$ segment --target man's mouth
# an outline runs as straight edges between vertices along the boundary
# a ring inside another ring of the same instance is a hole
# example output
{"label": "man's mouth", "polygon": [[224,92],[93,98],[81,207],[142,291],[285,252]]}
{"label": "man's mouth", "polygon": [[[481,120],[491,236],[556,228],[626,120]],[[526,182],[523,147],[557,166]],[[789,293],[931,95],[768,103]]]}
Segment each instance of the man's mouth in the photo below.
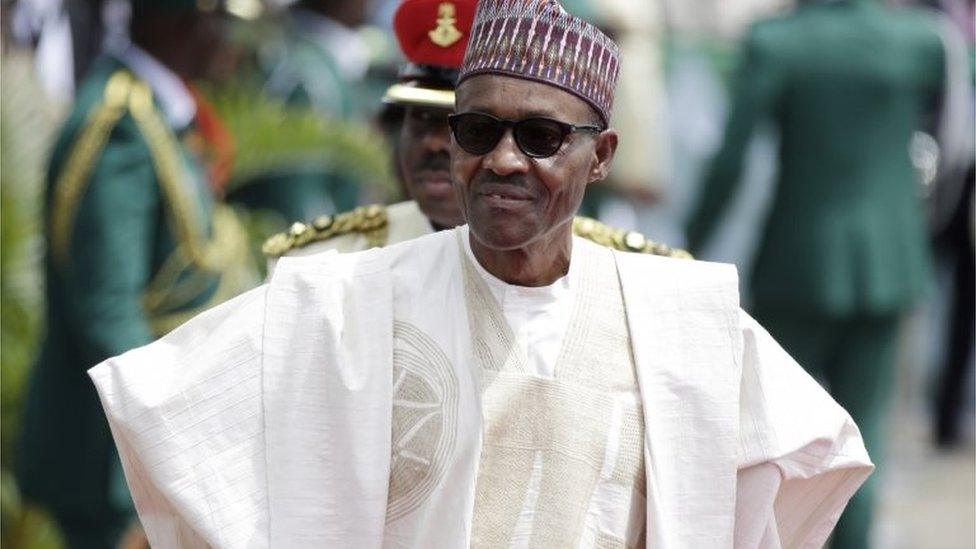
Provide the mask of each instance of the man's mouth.
{"label": "man's mouth", "polygon": [[534,198],[531,192],[524,188],[512,185],[498,184],[487,184],[478,190],[478,195],[486,199],[491,204],[496,206],[509,207],[523,205],[532,202]]}
{"label": "man's mouth", "polygon": [[452,180],[449,172],[445,171],[421,171],[418,175],[421,182],[425,185],[433,187],[452,187]]}

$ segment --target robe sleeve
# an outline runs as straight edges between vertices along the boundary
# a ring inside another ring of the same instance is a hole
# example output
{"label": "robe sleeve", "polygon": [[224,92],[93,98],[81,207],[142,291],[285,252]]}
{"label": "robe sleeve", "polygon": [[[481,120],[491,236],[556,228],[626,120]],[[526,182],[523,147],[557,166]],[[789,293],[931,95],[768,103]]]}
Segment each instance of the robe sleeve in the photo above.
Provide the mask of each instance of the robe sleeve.
{"label": "robe sleeve", "polygon": [[759,324],[745,313],[741,313],[742,343],[742,375],[740,393],[740,442],[736,505],[735,548],[822,547],[849,500],[874,468],[865,449],[858,429],[850,417],[773,339]]}
{"label": "robe sleeve", "polygon": [[266,547],[268,543],[268,515],[262,389],[262,347],[267,287],[261,286],[199,316],[158,341],[103,362],[89,371],[104,407],[134,501],[152,547]]}

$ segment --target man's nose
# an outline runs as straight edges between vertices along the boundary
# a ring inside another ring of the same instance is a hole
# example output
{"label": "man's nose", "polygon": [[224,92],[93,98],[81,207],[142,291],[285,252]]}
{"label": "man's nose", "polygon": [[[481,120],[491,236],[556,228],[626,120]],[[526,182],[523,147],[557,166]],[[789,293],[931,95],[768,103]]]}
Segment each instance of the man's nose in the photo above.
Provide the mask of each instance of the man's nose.
{"label": "man's nose", "polygon": [[504,176],[516,173],[523,173],[527,171],[529,166],[529,162],[526,156],[518,147],[510,130],[508,129],[496,145],[494,149],[485,154],[482,162],[483,168],[488,169],[500,176]]}
{"label": "man's nose", "polygon": [[430,152],[436,153],[443,152],[449,152],[450,140],[450,128],[445,122],[444,124],[429,128],[424,133],[422,142],[425,148]]}

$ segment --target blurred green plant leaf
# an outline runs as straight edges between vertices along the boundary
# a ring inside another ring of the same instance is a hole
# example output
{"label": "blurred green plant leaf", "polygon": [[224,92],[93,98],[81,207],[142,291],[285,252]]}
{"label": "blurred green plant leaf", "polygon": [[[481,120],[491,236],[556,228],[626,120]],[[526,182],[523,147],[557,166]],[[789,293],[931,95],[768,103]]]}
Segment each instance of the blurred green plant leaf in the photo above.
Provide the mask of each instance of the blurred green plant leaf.
{"label": "blurred green plant leaf", "polygon": [[368,187],[371,192],[382,194],[397,193],[395,180],[390,168],[390,151],[382,135],[366,123],[327,118],[304,106],[286,104],[247,86],[226,86],[218,88],[203,88],[204,94],[212,104],[233,138],[236,152],[229,184],[229,191],[262,175],[284,169],[288,170],[301,169],[324,170],[350,177]]}
{"label": "blurred green plant leaf", "polygon": [[64,547],[57,528],[39,509],[26,505],[22,499],[12,472],[16,458],[16,445],[21,428],[22,409],[31,367],[41,333],[40,316],[44,306],[42,268],[43,248],[41,202],[44,185],[44,171],[60,111],[47,103],[32,78],[33,63],[27,53],[7,50],[0,59],[4,81],[0,91],[0,381],[0,522],[1,546],[19,549],[46,549]]}

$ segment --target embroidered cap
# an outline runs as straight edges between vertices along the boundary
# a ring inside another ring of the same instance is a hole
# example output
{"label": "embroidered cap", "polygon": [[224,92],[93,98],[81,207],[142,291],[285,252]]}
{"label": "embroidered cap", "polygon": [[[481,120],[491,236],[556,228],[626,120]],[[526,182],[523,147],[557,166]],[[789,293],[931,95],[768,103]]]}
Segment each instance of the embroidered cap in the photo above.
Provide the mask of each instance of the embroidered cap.
{"label": "embroidered cap", "polygon": [[619,55],[617,45],[595,26],[566,12],[556,0],[482,0],[479,4],[471,33],[471,37],[460,72],[459,83],[473,76],[483,74],[498,74],[542,82],[572,93],[592,105],[606,126],[611,116],[614,93],[619,72]]}
{"label": "embroidered cap", "polygon": [[467,45],[476,7],[476,0],[403,0],[394,16],[394,30],[401,49],[409,62],[399,71],[398,78],[399,82],[388,89],[383,99],[384,103],[421,105],[454,108],[454,90]]}

